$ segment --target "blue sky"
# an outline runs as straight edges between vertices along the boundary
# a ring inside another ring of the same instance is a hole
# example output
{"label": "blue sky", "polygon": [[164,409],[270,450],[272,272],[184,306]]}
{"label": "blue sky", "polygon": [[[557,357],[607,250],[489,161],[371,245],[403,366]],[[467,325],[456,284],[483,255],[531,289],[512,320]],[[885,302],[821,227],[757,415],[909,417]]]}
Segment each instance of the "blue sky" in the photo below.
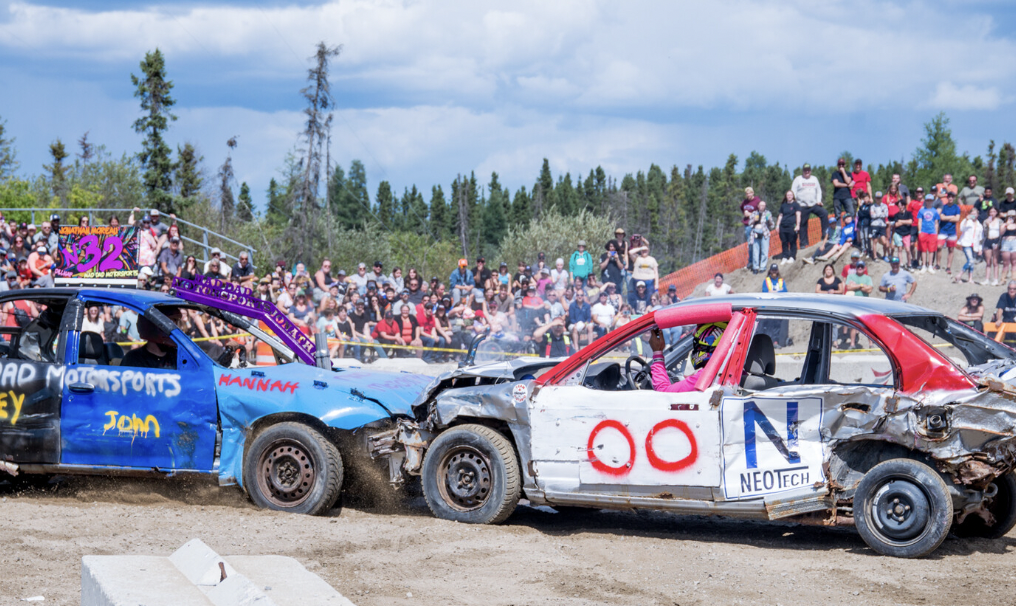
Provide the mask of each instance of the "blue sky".
{"label": "blue sky", "polygon": [[164,52],[178,105],[168,140],[174,146],[189,140],[201,150],[210,176],[225,157],[227,138],[239,136],[233,158],[238,181],[248,181],[259,204],[288,151],[297,146],[303,105],[299,93],[317,41],[345,46],[331,70],[337,106],[331,157],[345,166],[356,157],[367,165],[370,192],[385,178],[399,191],[415,183],[425,191],[474,169],[483,182],[494,169],[509,187],[531,186],[545,156],[555,173],[584,173],[599,164],[617,178],[650,165],[721,165],[732,151],[743,159],[753,150],[793,167],[806,161],[832,163],[843,149],[874,163],[908,157],[922,139],[922,124],[943,109],[949,115],[960,150],[982,155],[989,139],[1016,141],[1013,101],[1016,97],[1016,3],[1004,1],[785,1],[715,0],[706,2],[557,0],[500,2],[401,0],[317,2],[97,2],[0,0],[0,115],[15,138],[23,175],[40,173],[51,141],[75,142],[84,132],[116,155],[138,150],[140,139],[130,128],[139,111],[129,78],[146,51],[158,47]]}

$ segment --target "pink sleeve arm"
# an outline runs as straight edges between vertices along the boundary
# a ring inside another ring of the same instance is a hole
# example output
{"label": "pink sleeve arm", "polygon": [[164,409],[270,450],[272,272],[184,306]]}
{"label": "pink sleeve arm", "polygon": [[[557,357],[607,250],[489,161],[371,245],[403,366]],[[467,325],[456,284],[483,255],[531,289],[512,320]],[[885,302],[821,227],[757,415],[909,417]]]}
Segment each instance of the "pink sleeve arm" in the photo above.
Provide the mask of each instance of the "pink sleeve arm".
{"label": "pink sleeve arm", "polygon": [[654,391],[663,392],[689,392],[695,390],[695,385],[703,369],[700,369],[676,383],[671,383],[662,358],[662,354],[654,354],[653,361],[650,368],[652,383]]}

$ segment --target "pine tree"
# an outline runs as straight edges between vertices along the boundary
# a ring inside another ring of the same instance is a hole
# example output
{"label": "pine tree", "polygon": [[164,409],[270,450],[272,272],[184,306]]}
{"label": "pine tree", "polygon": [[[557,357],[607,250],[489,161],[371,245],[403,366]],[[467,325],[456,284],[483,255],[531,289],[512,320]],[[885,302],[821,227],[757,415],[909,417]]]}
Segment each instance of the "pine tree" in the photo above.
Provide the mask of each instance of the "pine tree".
{"label": "pine tree", "polygon": [[995,150],[995,141],[990,139],[987,151],[987,162],[983,172],[983,181],[982,186],[993,189],[993,193],[997,198],[1005,189],[1000,190],[996,168],[998,156]]}
{"label": "pine tree", "polygon": [[50,185],[53,195],[58,198],[62,207],[67,207],[69,188],[67,181],[67,175],[70,167],[64,165],[64,161],[68,156],[64,145],[59,138],[49,146],[51,156],[53,160],[52,164],[43,166],[50,174]]}
{"label": "pine tree", "polygon": [[377,206],[377,216],[383,227],[389,230],[395,231],[396,215],[395,202],[391,187],[387,180],[380,182],[376,196]]}
{"label": "pine tree", "polygon": [[266,217],[269,223],[276,225],[284,225],[287,220],[286,213],[285,196],[275,178],[270,179],[268,188],[266,193],[267,201]]}
{"label": "pine tree", "polygon": [[312,221],[317,205],[321,167],[321,151],[326,139],[327,131],[330,125],[331,114],[325,112],[334,106],[334,100],[331,94],[328,76],[328,69],[331,59],[338,56],[342,46],[328,47],[323,41],[318,43],[315,55],[315,66],[308,70],[309,85],[300,91],[308,104],[304,111],[306,119],[303,137],[306,143],[303,165],[304,173],[299,194],[299,203],[296,211],[302,225],[309,225]]}
{"label": "pine tree", "polygon": [[450,239],[454,230],[454,221],[449,209],[441,185],[436,185],[432,187],[432,193],[430,204],[431,232],[440,241],[442,241]]}
{"label": "pine tree", "polygon": [[250,222],[253,218],[253,203],[250,194],[250,189],[247,183],[243,182],[240,187],[240,191],[236,208],[236,216],[239,221],[244,222]]}
{"label": "pine tree", "polygon": [[414,184],[409,192],[408,221],[409,221],[408,230],[417,233],[431,233],[431,228],[428,219],[428,206],[422,194]]}
{"label": "pine tree", "polygon": [[997,199],[1003,197],[1005,188],[1012,187],[1016,187],[1016,149],[1011,143],[1005,142],[999,152],[997,169],[998,179],[998,189],[996,195]]}
{"label": "pine tree", "polygon": [[511,204],[510,221],[512,226],[522,226],[528,224],[532,218],[531,201],[529,195],[526,190],[525,186],[521,186],[516,192]]}
{"label": "pine tree", "polygon": [[187,142],[182,148],[178,146],[177,153],[177,161],[174,167],[174,183],[176,188],[178,199],[176,203],[177,210],[182,213],[187,211],[198,198],[204,183],[204,175],[199,163],[203,161],[203,157],[199,156],[193,144]]}
{"label": "pine tree", "polygon": [[342,167],[337,165],[332,173],[328,189],[328,207],[329,211],[336,221],[338,226],[343,229],[354,229],[361,226],[368,215],[367,210],[350,190],[350,185],[347,181]]}
{"label": "pine tree", "polygon": [[234,179],[234,173],[231,161],[231,151],[238,145],[235,137],[228,139],[227,144],[229,151],[223,164],[220,168],[218,174],[220,181],[219,185],[220,211],[220,230],[224,232],[228,223],[232,220],[235,210],[235,202],[231,187],[231,183]]}
{"label": "pine tree", "polygon": [[368,190],[368,185],[365,168],[362,162],[354,159],[351,163],[346,181],[346,189],[353,197],[354,201],[361,210],[361,222],[370,216],[368,210],[371,205]]}
{"label": "pine tree", "polygon": [[957,155],[955,142],[949,128],[949,120],[943,111],[924,126],[926,136],[922,141],[922,146],[915,151],[914,156],[918,167],[916,184],[933,184],[941,182],[941,178],[946,174],[952,174],[956,183],[960,185],[972,171],[971,163],[968,157]]}
{"label": "pine tree", "polygon": [[14,146],[15,139],[9,136],[7,133],[5,120],[0,119],[0,180],[5,180],[11,176],[18,170],[19,164],[16,158],[16,150]]}
{"label": "pine tree", "polygon": [[95,157],[95,145],[88,141],[88,136],[90,131],[86,131],[78,141],[80,151],[77,155],[83,165],[87,164],[91,160]]}
{"label": "pine tree", "polygon": [[137,155],[145,171],[143,179],[147,195],[152,206],[166,212],[175,212],[171,194],[173,164],[170,157],[171,151],[163,139],[163,134],[168,128],[169,121],[177,119],[169,110],[176,102],[169,94],[174,85],[166,76],[165,62],[161,52],[158,48],[153,52],[148,52],[140,65],[143,76],[140,78],[132,74],[130,79],[136,88],[134,96],[141,100],[141,109],[146,114],[134,122],[134,131],[145,136],[141,152]]}
{"label": "pine tree", "polygon": [[555,204],[554,193],[554,183],[550,169],[548,159],[544,158],[539,177],[533,189],[532,208],[534,218],[539,216],[542,212]]}
{"label": "pine tree", "polygon": [[497,173],[493,171],[488,188],[490,194],[483,209],[481,220],[482,248],[482,254],[489,255],[494,253],[507,231],[507,216],[506,207],[508,203],[507,195],[499,182]]}
{"label": "pine tree", "polygon": [[579,210],[579,200],[576,192],[573,186],[570,171],[560,178],[554,190],[554,197],[557,206],[562,215],[567,216],[573,216]]}

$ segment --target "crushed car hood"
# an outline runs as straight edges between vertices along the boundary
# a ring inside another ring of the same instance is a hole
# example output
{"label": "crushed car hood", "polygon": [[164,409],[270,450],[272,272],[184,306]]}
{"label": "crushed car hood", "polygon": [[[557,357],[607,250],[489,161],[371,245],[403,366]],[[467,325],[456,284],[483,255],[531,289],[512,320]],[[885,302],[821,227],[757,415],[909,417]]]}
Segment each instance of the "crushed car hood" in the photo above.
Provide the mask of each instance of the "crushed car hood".
{"label": "crushed car hood", "polygon": [[459,368],[442,374],[432,379],[418,395],[412,403],[414,409],[428,401],[437,391],[454,387],[464,387],[483,383],[487,384],[500,382],[521,380],[541,369],[552,367],[568,358],[563,357],[551,358],[536,358],[528,357],[514,359],[509,361],[495,362]]}

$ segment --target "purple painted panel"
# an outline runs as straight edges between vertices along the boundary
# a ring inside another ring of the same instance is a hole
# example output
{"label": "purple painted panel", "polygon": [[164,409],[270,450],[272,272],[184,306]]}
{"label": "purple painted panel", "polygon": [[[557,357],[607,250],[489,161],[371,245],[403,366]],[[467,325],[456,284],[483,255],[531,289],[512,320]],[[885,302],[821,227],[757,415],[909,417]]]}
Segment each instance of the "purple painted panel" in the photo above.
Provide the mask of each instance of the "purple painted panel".
{"label": "purple painted panel", "polygon": [[264,322],[282,342],[292,349],[306,364],[315,365],[314,354],[316,348],[313,340],[306,335],[279,309],[273,303],[255,298],[250,289],[216,279],[211,279],[197,274],[193,280],[189,280],[173,277],[172,287],[176,290],[175,294],[181,299],[227,311]]}

